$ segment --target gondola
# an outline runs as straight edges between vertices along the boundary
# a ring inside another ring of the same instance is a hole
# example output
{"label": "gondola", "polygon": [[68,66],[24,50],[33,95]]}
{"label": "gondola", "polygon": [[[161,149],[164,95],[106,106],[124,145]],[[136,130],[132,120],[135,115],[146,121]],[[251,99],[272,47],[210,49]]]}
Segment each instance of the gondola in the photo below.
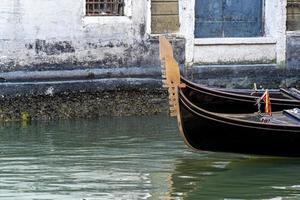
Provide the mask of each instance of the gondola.
{"label": "gondola", "polygon": [[[280,156],[300,156],[300,109],[291,105],[288,106],[282,105],[282,110],[277,112],[273,112],[272,115],[261,113],[259,109],[253,112],[253,109],[247,109],[239,108],[243,111],[236,112],[236,103],[240,106],[241,101],[243,106],[250,105],[254,101],[242,101],[239,99],[231,99],[231,103],[226,102],[217,103],[223,99],[218,97],[219,91],[215,96],[220,99],[216,100],[214,95],[210,95],[215,91],[209,89],[209,92],[201,90],[191,90],[187,82],[182,81],[178,67],[176,67],[176,61],[170,53],[169,55],[161,53],[163,57],[164,77],[165,78],[164,85],[168,88],[170,101],[170,106],[171,116],[177,116],[178,124],[181,133],[187,145],[195,150],[224,152],[254,154]],[[200,96],[201,101],[190,93],[197,93],[196,96]],[[243,98],[247,100],[248,96],[243,94]],[[239,93],[233,92],[233,95]],[[224,110],[222,106],[227,108]]]}
{"label": "gondola", "polygon": [[[204,108],[209,108],[214,110],[211,111],[215,111],[227,113],[236,113],[253,112],[257,111],[258,106],[257,102],[262,94],[263,94],[264,90],[240,89],[227,89],[213,88],[198,84],[192,82],[180,75],[180,83],[185,85],[184,94],[190,98],[193,103],[197,105],[201,102],[201,106]],[[277,89],[269,90],[272,104],[273,111],[279,111],[285,109],[290,109],[296,107],[300,107],[300,93],[296,88],[287,89],[281,88]],[[179,68],[175,60],[174,62],[173,51],[172,46],[164,36],[160,36],[160,58],[162,61],[166,60],[166,57],[169,57],[168,62],[168,70],[163,64],[163,78],[166,78],[166,69],[171,73],[172,69],[180,73],[177,68]],[[169,83],[165,82],[165,85],[167,88]]]}
{"label": "gondola", "polygon": [[[196,84],[192,82],[181,76],[181,83],[184,83],[186,86],[183,92],[195,105],[199,105],[201,102],[201,108],[211,109],[211,111],[229,113],[244,113],[253,112],[257,111],[258,107],[257,103],[261,96],[263,95],[264,91],[260,90],[259,91],[243,89],[218,89],[209,87],[202,85]],[[272,106],[272,111],[280,111],[284,109],[291,109],[296,107],[300,107],[300,100],[297,99],[297,94],[294,94],[294,96],[288,96],[291,92],[286,89],[274,90],[269,90]],[[264,106],[263,101],[260,106]]]}
{"label": "gondola", "polygon": [[255,154],[282,156],[300,156],[300,150],[299,146],[300,140],[300,121],[289,115],[288,111],[295,112],[295,114],[300,113],[300,109],[290,109],[279,112],[273,112],[271,117],[269,116],[257,113],[237,114],[228,114],[212,112],[195,105],[185,96],[182,89],[179,89],[179,107],[178,111],[180,126],[185,142],[194,149],[198,150],[224,152]]}

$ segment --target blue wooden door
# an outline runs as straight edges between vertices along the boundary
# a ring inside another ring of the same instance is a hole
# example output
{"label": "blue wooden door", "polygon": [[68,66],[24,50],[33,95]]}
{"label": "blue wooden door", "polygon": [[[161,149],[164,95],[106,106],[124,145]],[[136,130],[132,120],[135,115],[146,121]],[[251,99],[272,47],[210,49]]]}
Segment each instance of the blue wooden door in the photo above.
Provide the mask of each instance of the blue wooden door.
{"label": "blue wooden door", "polygon": [[263,35],[263,0],[196,0],[195,9],[195,38],[220,37],[255,37]]}

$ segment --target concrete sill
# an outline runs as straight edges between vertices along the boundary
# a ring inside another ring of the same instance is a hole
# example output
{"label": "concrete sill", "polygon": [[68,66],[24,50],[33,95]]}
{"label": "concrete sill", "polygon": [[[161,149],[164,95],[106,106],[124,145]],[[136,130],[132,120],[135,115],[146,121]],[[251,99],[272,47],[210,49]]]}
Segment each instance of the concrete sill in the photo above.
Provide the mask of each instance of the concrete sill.
{"label": "concrete sill", "polygon": [[195,43],[194,41],[195,46],[201,46],[220,45],[261,45],[275,44],[277,43],[275,39],[271,37],[255,37],[253,38],[201,38],[195,39]]}
{"label": "concrete sill", "polygon": [[111,25],[118,24],[131,24],[132,22],[131,17],[125,16],[85,16],[83,19],[84,24],[97,24],[101,25],[106,24],[113,24]]}

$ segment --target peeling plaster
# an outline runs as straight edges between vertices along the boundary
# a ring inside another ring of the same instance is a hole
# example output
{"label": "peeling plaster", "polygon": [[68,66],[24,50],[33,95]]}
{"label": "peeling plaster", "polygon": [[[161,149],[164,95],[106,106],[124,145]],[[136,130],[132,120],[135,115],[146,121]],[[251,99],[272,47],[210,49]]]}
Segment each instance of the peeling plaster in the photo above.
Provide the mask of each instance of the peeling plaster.
{"label": "peeling plaster", "polygon": [[58,65],[70,64],[74,66],[79,63],[86,66],[93,65],[97,63],[108,66],[135,66],[149,62],[147,65],[158,64],[158,57],[153,57],[153,49],[157,50],[157,46],[148,41],[148,37],[146,33],[147,13],[147,0],[126,0],[125,12],[125,16],[117,17],[85,17],[85,0],[78,1],[68,0],[61,1],[57,0],[38,1],[32,0],[21,1],[17,0],[2,0],[0,3],[0,71],[8,71],[18,69],[25,69],[29,66]]}

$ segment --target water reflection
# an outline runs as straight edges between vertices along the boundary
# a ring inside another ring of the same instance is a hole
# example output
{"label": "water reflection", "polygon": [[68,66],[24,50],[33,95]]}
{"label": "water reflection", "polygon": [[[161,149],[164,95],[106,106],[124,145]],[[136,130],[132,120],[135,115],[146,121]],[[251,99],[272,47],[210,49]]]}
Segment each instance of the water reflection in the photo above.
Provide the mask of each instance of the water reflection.
{"label": "water reflection", "polygon": [[300,169],[300,159],[269,158],[241,156],[224,154],[224,157],[219,157],[223,154],[212,154],[214,153],[200,159],[195,159],[191,158],[187,159],[180,159],[176,167],[172,176],[172,196],[184,199],[288,199],[300,199],[300,178],[297,173]]}
{"label": "water reflection", "polygon": [[245,155],[200,152],[195,153],[189,150],[184,144],[178,133],[176,121],[164,115],[147,117],[105,118],[98,120],[44,122],[34,123],[27,126],[20,124],[1,124],[0,129],[0,199],[84,199],[88,200],[97,199],[225,199],[245,199],[300,198],[300,179],[298,175],[300,168],[300,159],[290,159],[263,157],[256,157]]}
{"label": "water reflection", "polygon": [[[182,143],[178,138],[173,121],[164,116],[136,118],[132,117],[124,118],[104,118],[98,121],[62,121],[47,123],[34,123],[26,127],[18,124],[2,124],[0,131],[0,198],[7,199],[123,199],[144,199],[157,196],[165,189],[160,185],[169,174],[175,155],[182,153]],[[158,184],[152,183],[158,180]]]}

